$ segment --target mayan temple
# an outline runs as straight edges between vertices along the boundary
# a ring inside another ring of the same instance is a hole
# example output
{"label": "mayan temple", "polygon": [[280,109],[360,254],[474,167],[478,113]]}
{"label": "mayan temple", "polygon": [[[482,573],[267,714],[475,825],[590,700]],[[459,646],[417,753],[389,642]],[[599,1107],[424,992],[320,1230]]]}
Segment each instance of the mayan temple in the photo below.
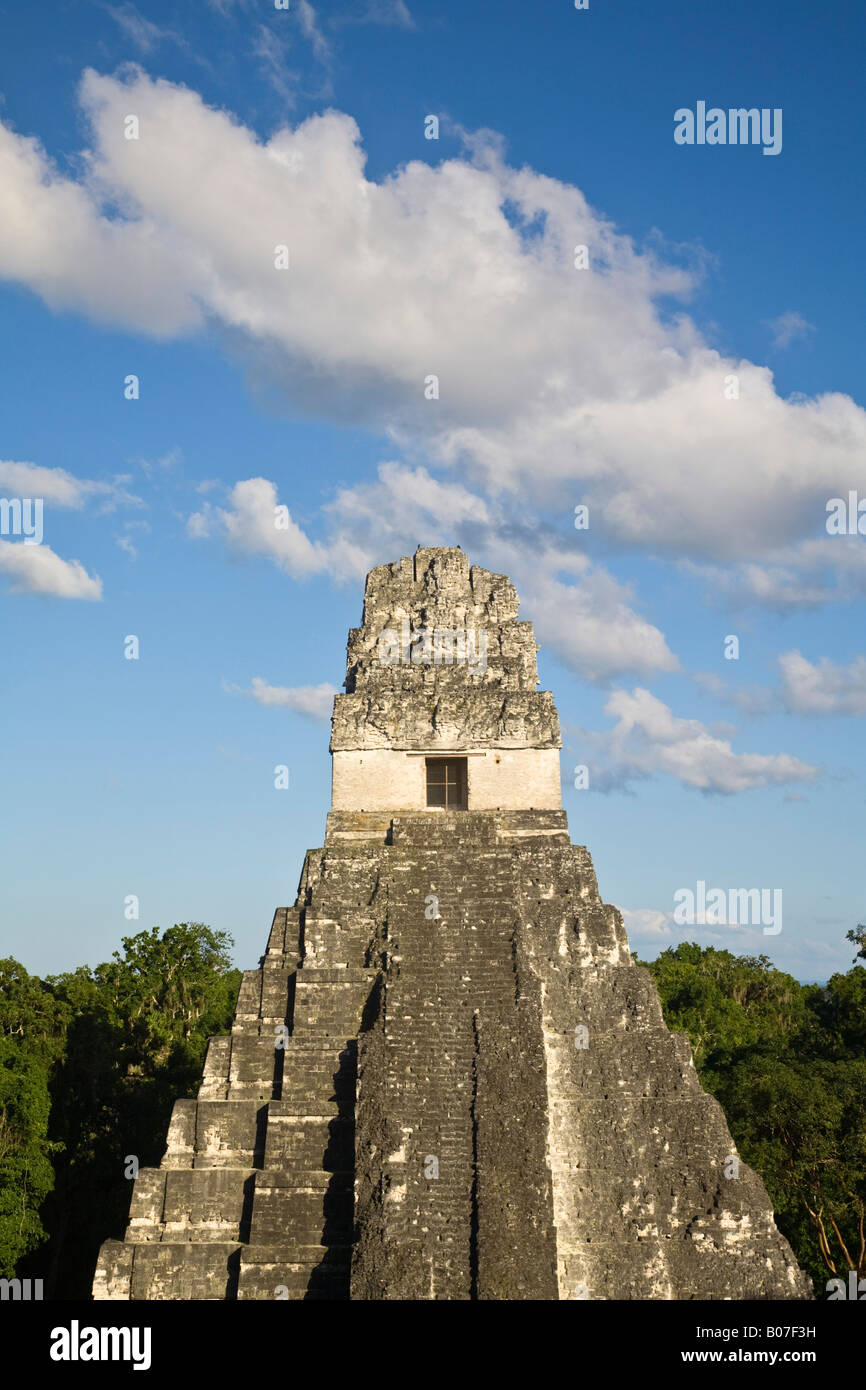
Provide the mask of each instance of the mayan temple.
{"label": "mayan temple", "polygon": [[550,693],[539,691],[533,625],[518,619],[518,598],[508,578],[472,567],[460,549],[419,548],[414,557],[374,569],[367,578],[362,626],[349,633],[345,691],[334,698],[332,803],[323,848],[307,851],[295,906],[277,909],[261,968],[245,972],[232,1033],[211,1040],[198,1098],[176,1101],[161,1166],[142,1170],[135,1182],[126,1237],[102,1247],[94,1285],[96,1299],[173,1300],[357,1299],[636,1300],[808,1298],[808,1284],[775,1223],[765,1187],[744,1163],[728,1178],[735,1149],[722,1110],[700,1087],[685,1037],[668,1032],[650,973],[632,963],[620,913],[600,899],[589,852],[571,844],[561,800],[559,719]]}

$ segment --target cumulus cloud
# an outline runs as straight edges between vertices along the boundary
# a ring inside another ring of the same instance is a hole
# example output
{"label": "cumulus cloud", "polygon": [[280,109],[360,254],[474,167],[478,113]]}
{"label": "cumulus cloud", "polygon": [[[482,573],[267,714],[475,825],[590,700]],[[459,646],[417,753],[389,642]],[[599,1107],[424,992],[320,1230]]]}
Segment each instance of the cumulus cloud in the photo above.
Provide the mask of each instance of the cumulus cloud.
{"label": "cumulus cloud", "polygon": [[328,562],[327,552],[323,547],[310,541],[293,519],[287,508],[278,504],[276,485],[261,477],[237,482],[232,491],[228,510],[206,503],[203,511],[192,514],[187,523],[188,533],[195,538],[203,538],[218,532],[224,536],[229,546],[239,552],[267,557],[292,576],[299,577],[323,570]]}
{"label": "cumulus cloud", "polygon": [[316,686],[282,687],[271,686],[259,677],[253,677],[249,692],[233,685],[227,688],[233,692],[247,694],[261,704],[267,706],[287,708],[305,717],[318,721],[328,721],[332,715],[334,696],[338,693],[337,688],[327,683],[322,683]]}
{"label": "cumulus cloud", "polygon": [[102,582],[100,578],[89,575],[78,560],[65,561],[46,545],[30,545],[0,541],[0,572],[10,578],[12,592],[63,598],[96,601],[102,599]]}
{"label": "cumulus cloud", "polygon": [[563,558],[556,548],[534,552],[528,544],[517,545],[501,540],[490,548],[501,555],[531,613],[535,631],[542,645],[549,646],[564,663],[589,681],[603,683],[628,671],[646,676],[654,672],[678,670],[679,664],[661,631],[633,608],[630,588],[620,583],[602,566],[588,564],[568,582],[558,577]]}
{"label": "cumulus cloud", "polygon": [[792,713],[808,715],[842,715],[859,717],[866,714],[866,657],[858,656],[846,667],[823,657],[814,665],[798,651],[794,650],[780,655],[779,661],[782,683],[781,698],[786,708]]}
{"label": "cumulus cloud", "polygon": [[676,717],[667,705],[644,688],[636,688],[629,692],[620,688],[612,692],[605,705],[605,714],[617,722],[608,732],[583,734],[584,744],[597,755],[599,767],[593,783],[602,790],[661,774],[674,778],[684,786],[708,793],[734,794],[758,788],[814,780],[820,770],[788,754],[735,753],[730,741],[698,720]]}
{"label": "cumulus cloud", "polygon": [[[247,343],[252,361],[304,410],[387,429],[411,459],[439,470],[460,466],[474,487],[544,506],[588,502],[600,533],[621,543],[711,562],[772,565],[784,550],[795,575],[808,557],[791,549],[821,529],[825,498],[866,486],[866,413],[842,393],[784,399],[767,368],[716,352],[685,313],[670,314],[670,298],[695,291],[696,274],[621,235],[574,187],[526,168],[508,166],[497,140],[473,139],[464,158],[410,162],[379,182],[366,177],[359,129],[349,116],[332,110],[276,132],[267,142],[190,90],[134,71],[121,80],[86,72],[80,94],[93,135],[79,181],[57,172],[35,140],[0,130],[0,273],[29,287],[51,303],[167,338],[216,322]],[[140,116],[142,139],[125,141],[122,118],[131,110]],[[291,270],[274,269],[274,246],[290,246]],[[575,246],[589,248],[589,269],[575,269]],[[439,399],[425,400],[424,381],[438,376]]]}

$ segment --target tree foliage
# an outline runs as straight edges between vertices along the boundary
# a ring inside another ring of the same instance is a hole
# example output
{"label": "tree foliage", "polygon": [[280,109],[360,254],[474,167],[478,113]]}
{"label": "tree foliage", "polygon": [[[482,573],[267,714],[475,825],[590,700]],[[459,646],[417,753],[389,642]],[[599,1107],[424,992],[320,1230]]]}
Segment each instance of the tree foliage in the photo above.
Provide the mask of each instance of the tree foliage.
{"label": "tree foliage", "polygon": [[[124,1176],[127,1158],[134,1156],[142,1167],[160,1162],[173,1100],[193,1094],[200,1079],[208,1037],[230,1028],[241,976],[230,964],[231,938],[196,922],[126,937],[110,962],[37,981],[14,961],[0,962],[0,1257],[3,1272],[44,1277],[49,1297],[87,1298],[99,1244],[109,1236],[122,1236],[128,1211],[131,1184]],[[11,1136],[8,1156],[3,1150],[3,1135]]]}
{"label": "tree foliage", "polygon": [[46,1234],[39,1211],[53,1184],[52,1156],[58,1147],[49,1140],[50,1094],[51,1075],[62,1052],[65,1012],[41,980],[30,976],[16,960],[9,958],[0,960],[0,1277],[12,1277],[19,1261],[44,1241]]}
{"label": "tree foliage", "polygon": [[[864,1209],[866,1202],[866,969],[857,965],[846,974],[835,974],[825,986],[802,985],[761,956],[752,958],[689,943],[667,950],[648,966],[656,981],[668,1027],[687,1033],[701,1082],[722,1104],[740,1154],[761,1176],[773,1202],[777,1223],[792,1245],[801,1265],[811,1274],[820,1297],[828,1279],[854,1269],[866,1276]],[[847,936],[862,946],[864,928]]]}

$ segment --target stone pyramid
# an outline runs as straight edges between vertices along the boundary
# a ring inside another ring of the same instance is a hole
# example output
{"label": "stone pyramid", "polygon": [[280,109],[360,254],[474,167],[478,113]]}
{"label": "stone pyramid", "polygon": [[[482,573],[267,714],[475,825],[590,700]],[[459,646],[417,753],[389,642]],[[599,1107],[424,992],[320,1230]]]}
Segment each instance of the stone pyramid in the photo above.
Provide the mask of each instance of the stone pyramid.
{"label": "stone pyramid", "polygon": [[175,1102],[163,1163],[137,1176],[125,1239],[103,1245],[94,1282],[94,1298],[146,1300],[323,1299],[798,1299],[810,1295],[758,1176],[741,1163],[738,1178],[727,1177],[735,1150],[722,1110],[699,1084],[686,1039],[667,1030],[650,973],[632,963],[620,913],[601,901],[589,852],[571,844],[560,793],[558,717],[550,693],[539,692],[533,626],[518,620],[517,594],[507,578],[470,565],[460,549],[419,548],[414,557],[374,569],[367,578],[363,624],[349,635],[345,692],[334,699],[332,804],[323,848],[307,852],[295,906],[277,909],[260,969],[245,972],[232,1033],[211,1040],[198,1097]]}

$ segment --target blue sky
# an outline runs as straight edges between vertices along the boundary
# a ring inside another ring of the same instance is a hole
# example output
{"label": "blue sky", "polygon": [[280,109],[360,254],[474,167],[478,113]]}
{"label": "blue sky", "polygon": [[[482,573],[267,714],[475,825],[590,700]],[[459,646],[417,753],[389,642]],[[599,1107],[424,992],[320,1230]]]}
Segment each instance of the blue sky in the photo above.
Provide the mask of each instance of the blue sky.
{"label": "blue sky", "polygon": [[[624,909],[633,945],[644,957],[686,938],[764,954],[802,979],[822,979],[852,960],[845,932],[863,918],[864,536],[827,534],[827,500],[866,488],[861,241],[864,196],[861,100],[866,14],[853,4],[605,4],[307,3],[98,4],[74,0],[50,8],[3,4],[0,70],[0,498],[44,498],[43,544],[0,534],[4,825],[0,950],[45,973],[107,958],[125,933],[193,918],[233,932],[238,964],[256,964],[275,905],[293,902],[305,848],[321,844],[329,798],[328,702],[343,678],[347,628],[359,622],[364,572],[424,544],[462,544],[473,562],[511,575],[537,632],[543,685],[554,691],[563,728],[563,794],[574,840],[591,848],[604,898]],[[784,928],[676,925],[673,895],[697,885],[783,889]],[[673,113],[698,105],[783,111],[783,150],[768,158],[757,145],[677,146]],[[274,532],[273,505],[289,507],[291,528]],[[289,790],[274,790],[274,765],[290,767]],[[589,789],[573,788],[574,765],[590,767]],[[128,634],[139,637],[140,659],[123,658]],[[739,637],[739,660],[724,659],[726,636]],[[589,529],[572,525],[579,503],[589,505]],[[124,899],[135,894],[140,919],[124,920]],[[274,267],[276,246],[289,246],[289,269]],[[139,399],[123,396],[128,375],[139,377]],[[439,140],[424,139],[428,116],[439,118]]]}

